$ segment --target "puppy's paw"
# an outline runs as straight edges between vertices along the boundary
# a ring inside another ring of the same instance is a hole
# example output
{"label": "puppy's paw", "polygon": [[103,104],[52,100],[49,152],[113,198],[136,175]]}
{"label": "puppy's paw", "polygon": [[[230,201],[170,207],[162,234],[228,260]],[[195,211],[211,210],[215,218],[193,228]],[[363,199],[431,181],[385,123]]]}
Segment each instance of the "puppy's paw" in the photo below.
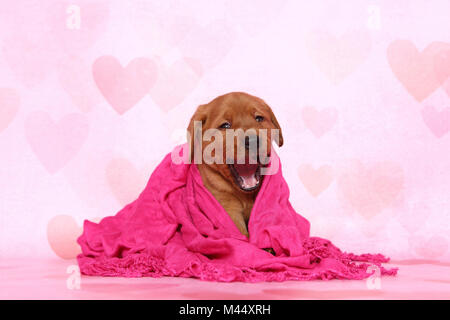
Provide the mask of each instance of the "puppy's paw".
{"label": "puppy's paw", "polygon": [[275,256],[275,251],[271,248],[264,248],[262,249],[270,253]]}

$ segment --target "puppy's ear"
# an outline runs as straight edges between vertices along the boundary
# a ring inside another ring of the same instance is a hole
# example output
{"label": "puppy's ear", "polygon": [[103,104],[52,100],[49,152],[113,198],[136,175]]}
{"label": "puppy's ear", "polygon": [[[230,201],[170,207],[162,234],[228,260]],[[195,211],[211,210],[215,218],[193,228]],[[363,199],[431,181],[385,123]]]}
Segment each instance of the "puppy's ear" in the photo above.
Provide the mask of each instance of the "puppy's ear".
{"label": "puppy's ear", "polygon": [[276,129],[278,129],[279,134],[279,138],[277,143],[280,148],[283,145],[284,141],[281,128],[276,117],[275,116],[271,108],[266,104],[266,107],[270,115],[271,119],[271,121]]}
{"label": "puppy's ear", "polygon": [[191,118],[190,122],[187,129],[187,140],[190,145],[190,153],[189,158],[192,163],[194,156],[194,150],[197,149],[201,152],[202,134],[202,127],[195,125],[195,122],[200,121],[203,127],[205,123],[207,118],[206,105],[200,105],[194,114]]}

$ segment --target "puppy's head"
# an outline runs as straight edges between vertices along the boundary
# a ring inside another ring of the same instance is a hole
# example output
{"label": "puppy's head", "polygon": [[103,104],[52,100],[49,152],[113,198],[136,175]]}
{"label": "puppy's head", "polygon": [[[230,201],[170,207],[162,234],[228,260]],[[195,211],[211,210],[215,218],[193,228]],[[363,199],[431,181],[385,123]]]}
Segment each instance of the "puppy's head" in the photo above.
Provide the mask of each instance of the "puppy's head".
{"label": "puppy's head", "polygon": [[263,178],[260,174],[261,166],[267,165],[271,150],[271,143],[273,138],[280,147],[283,143],[283,138],[280,126],[270,107],[261,99],[242,92],[233,92],[218,97],[209,103],[200,106],[192,117],[188,129],[188,141],[190,141],[191,160],[200,165],[208,166],[223,176],[237,191],[250,193],[257,191],[262,182]]}

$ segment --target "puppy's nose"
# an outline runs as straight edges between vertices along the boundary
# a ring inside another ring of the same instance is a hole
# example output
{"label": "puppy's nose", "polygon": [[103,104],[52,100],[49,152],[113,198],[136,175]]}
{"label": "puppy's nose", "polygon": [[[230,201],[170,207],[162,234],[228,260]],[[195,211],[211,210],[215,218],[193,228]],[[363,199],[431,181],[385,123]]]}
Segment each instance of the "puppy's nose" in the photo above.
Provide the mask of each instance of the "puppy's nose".
{"label": "puppy's nose", "polygon": [[245,139],[245,147],[248,151],[249,150],[251,146],[252,147],[258,148],[258,142],[259,144],[258,136],[254,135],[250,135],[252,136],[246,136]]}

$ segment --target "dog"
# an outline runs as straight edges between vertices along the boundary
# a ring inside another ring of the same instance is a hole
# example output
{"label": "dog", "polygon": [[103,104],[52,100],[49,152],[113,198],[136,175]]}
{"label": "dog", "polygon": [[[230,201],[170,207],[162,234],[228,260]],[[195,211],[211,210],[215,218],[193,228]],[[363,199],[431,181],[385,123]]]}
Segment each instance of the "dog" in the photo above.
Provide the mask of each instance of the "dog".
{"label": "dog", "polygon": [[[222,206],[228,214],[240,232],[249,238],[248,223],[253,205],[264,178],[261,174],[261,169],[268,164],[264,163],[262,154],[266,155],[265,162],[270,156],[272,140],[276,140],[279,147],[283,146],[283,138],[280,126],[272,110],[262,99],[243,92],[232,92],[218,97],[206,104],[199,106],[191,119],[187,130],[190,143],[190,159],[197,157],[200,149],[200,162],[196,163],[204,185]],[[206,149],[213,143],[205,138],[205,133],[210,129],[214,129],[215,134],[214,141],[219,148],[212,151],[212,157],[217,161],[206,161],[201,151]],[[230,129],[246,134],[227,136]],[[244,163],[239,163],[238,156],[244,154]],[[277,140],[273,135],[274,129],[278,134]],[[251,146],[256,146],[256,153],[252,151]],[[230,149],[230,139],[234,140]],[[267,135],[260,134],[263,130]],[[272,253],[270,248],[266,248]],[[199,126],[195,126],[196,122]]]}

